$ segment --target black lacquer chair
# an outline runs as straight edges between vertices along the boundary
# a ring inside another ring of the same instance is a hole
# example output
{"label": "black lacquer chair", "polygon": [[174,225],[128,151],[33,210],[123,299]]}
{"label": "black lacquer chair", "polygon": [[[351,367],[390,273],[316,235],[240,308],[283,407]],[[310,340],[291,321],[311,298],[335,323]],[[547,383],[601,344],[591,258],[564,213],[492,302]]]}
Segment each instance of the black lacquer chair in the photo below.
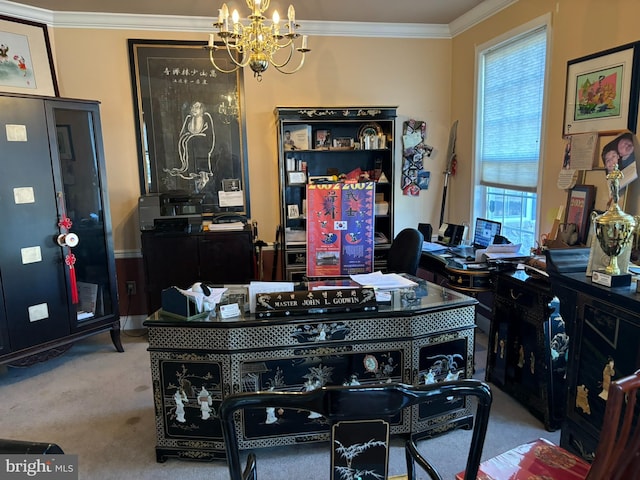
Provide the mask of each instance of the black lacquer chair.
{"label": "black lacquer chair", "polygon": [[424,238],[421,232],[413,228],[405,228],[394,239],[388,253],[387,264],[387,271],[391,273],[403,273],[416,275],[421,255]]}
{"label": "black lacquer chair", "polygon": [[9,439],[0,439],[0,454],[7,454],[64,454],[63,450],[55,443],[37,442],[25,441]]}
{"label": "black lacquer chair", "polygon": [[[481,458],[489,418],[492,396],[489,385],[473,378],[456,381],[414,386],[394,383],[352,386],[329,386],[306,392],[274,392],[264,391],[233,394],[224,399],[219,410],[231,480],[257,479],[257,463],[255,454],[250,451],[244,470],[241,465],[236,425],[238,410],[249,408],[269,408],[303,410],[322,415],[331,426],[332,469],[336,478],[351,478],[358,470],[372,472],[386,479],[388,462],[389,421],[409,407],[452,397],[464,397],[471,396],[477,399],[473,431],[467,457],[464,480],[475,480]],[[434,480],[443,480],[436,468],[420,453],[413,439],[409,438],[405,445],[408,479],[415,480],[416,464]],[[366,451],[369,458],[360,464],[360,454]],[[463,458],[461,454],[460,461],[462,468]],[[348,457],[348,463],[341,462]],[[338,439],[338,433],[344,434]]]}

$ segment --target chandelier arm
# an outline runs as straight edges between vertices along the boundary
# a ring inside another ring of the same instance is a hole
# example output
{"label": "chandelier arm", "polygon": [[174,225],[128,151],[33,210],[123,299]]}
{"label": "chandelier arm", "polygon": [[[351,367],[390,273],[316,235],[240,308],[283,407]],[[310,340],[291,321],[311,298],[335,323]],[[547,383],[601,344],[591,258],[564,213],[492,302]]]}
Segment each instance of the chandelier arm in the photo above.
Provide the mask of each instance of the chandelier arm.
{"label": "chandelier arm", "polygon": [[276,63],[275,59],[272,54],[270,57],[271,58],[271,62],[274,66],[277,70],[278,69],[285,66],[290,62],[293,57],[293,56],[295,49],[293,43],[291,43],[288,54],[286,60],[280,63]]}
{"label": "chandelier arm", "polygon": [[304,64],[305,60],[305,53],[307,52],[302,52],[302,57],[300,63],[294,70],[288,71],[283,70],[282,68],[274,63],[273,65],[280,73],[287,74],[292,74],[297,72],[301,69]]}
{"label": "chandelier arm", "polygon": [[[238,65],[234,60],[234,62],[236,66],[230,70],[226,70],[217,65],[214,59],[213,52],[214,52],[214,48],[209,48],[209,54],[210,60],[213,66],[218,70],[223,73],[232,73],[237,71],[241,66],[242,65]],[[234,59],[231,56],[232,60]]]}
{"label": "chandelier arm", "polygon": [[[249,62],[249,57],[247,54],[246,49],[242,49],[242,45],[230,45],[228,41],[225,38],[224,42],[226,50],[230,59],[237,67],[241,67],[243,68],[247,66]],[[242,55],[241,61],[237,61],[234,56],[234,52]]]}

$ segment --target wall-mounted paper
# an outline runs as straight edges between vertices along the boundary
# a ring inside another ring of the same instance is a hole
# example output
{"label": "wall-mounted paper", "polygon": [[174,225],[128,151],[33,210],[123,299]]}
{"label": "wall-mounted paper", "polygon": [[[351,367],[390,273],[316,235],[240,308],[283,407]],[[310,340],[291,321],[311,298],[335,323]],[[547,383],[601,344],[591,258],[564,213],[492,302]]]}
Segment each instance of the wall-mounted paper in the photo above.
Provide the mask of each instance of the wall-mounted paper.
{"label": "wall-mounted paper", "polygon": [[48,308],[46,302],[41,304],[33,305],[28,308],[29,322],[33,322],[45,319],[49,317]]}
{"label": "wall-mounted paper", "polygon": [[21,252],[22,262],[24,264],[36,263],[42,261],[42,257],[41,250],[40,246],[35,246],[33,247],[29,247],[21,248]]}
{"label": "wall-mounted paper", "polygon": [[10,142],[27,142],[27,134],[26,125],[5,124],[5,126],[7,141]]}
{"label": "wall-mounted paper", "polygon": [[35,203],[35,197],[33,187],[17,187],[13,189],[14,196],[14,200],[15,204],[20,204]]}

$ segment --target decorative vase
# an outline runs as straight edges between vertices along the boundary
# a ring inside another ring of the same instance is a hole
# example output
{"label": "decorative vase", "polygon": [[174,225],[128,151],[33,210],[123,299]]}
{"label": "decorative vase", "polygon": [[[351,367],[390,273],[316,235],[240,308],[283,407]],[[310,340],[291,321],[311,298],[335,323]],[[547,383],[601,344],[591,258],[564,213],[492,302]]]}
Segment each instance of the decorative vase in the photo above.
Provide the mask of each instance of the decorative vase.
{"label": "decorative vase", "polygon": [[618,204],[619,200],[619,183],[624,174],[616,167],[606,176],[609,183],[610,195],[610,205],[607,211],[600,215],[592,214],[595,231],[596,236],[603,251],[610,259],[609,265],[605,269],[605,273],[611,275],[618,275],[621,273],[618,266],[617,257],[632,238],[636,225],[636,221],[634,217],[622,211]]}

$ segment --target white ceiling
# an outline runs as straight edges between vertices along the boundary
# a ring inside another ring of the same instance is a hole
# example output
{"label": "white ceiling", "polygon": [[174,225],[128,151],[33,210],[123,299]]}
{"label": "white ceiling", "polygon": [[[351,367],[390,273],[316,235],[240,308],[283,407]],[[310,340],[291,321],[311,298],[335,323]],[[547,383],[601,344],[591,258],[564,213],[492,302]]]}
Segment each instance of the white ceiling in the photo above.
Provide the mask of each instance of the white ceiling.
{"label": "white ceiling", "polygon": [[[297,19],[301,22],[305,20],[336,22],[374,22],[408,24],[434,24],[447,25],[477,7],[486,9],[487,5],[506,2],[493,0],[311,0],[272,0],[267,13],[269,17],[276,8],[283,18],[290,2],[295,6]],[[12,2],[0,2],[0,9],[3,3],[14,3],[41,8],[53,12],[98,12],[132,14],[205,17],[217,17],[218,9],[225,0],[26,0],[12,0]],[[244,0],[226,0],[230,10],[237,8],[242,17],[246,17],[248,9]]]}

